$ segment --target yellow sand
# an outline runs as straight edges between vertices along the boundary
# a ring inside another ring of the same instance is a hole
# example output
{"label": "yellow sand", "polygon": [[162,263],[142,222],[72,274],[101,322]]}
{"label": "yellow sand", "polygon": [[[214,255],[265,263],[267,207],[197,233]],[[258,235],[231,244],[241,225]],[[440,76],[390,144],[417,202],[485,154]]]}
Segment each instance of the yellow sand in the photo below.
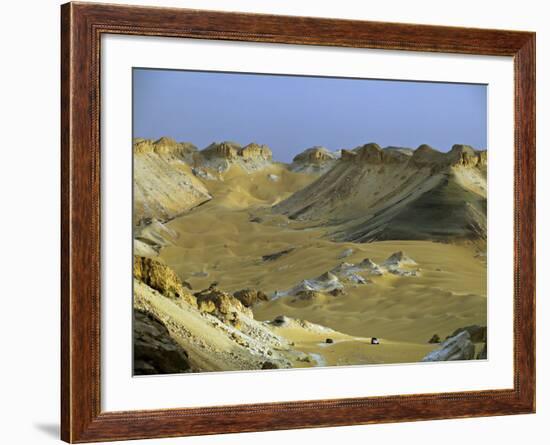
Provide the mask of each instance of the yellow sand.
{"label": "yellow sand", "polygon": [[[366,244],[336,243],[326,239],[324,228],[301,229],[299,224],[279,215],[273,216],[261,209],[305,186],[314,177],[290,172],[276,165],[268,171],[248,174],[232,169],[222,182],[206,182],[215,199],[172,221],[167,225],[180,233],[175,245],[162,249],[161,258],[197,290],[216,282],[220,289],[230,292],[249,287],[261,290],[269,295],[276,290],[287,290],[304,279],[314,278],[343,262],[356,263],[368,257],[379,264],[395,251],[402,250],[419,264],[421,272],[419,277],[400,277],[387,274],[382,277],[372,277],[372,284],[347,286],[345,295],[323,295],[306,301],[290,297],[284,297],[254,306],[255,319],[268,320],[280,315],[303,319],[326,326],[350,336],[344,340],[327,345],[321,335],[313,338],[296,337],[296,333],[279,331],[297,344],[297,349],[322,355],[322,360],[329,364],[391,363],[418,361],[435,346],[426,343],[436,332],[442,339],[458,328],[473,324],[486,325],[486,266],[471,246],[421,241],[389,241]],[[291,248],[295,250],[273,261],[263,261],[262,256]],[[353,248],[355,253],[344,259],[337,258],[346,248]],[[280,175],[281,179],[275,183],[267,178],[268,173]],[[381,338],[381,345],[369,345],[371,336]],[[252,217],[261,215],[262,222],[251,222]]]}

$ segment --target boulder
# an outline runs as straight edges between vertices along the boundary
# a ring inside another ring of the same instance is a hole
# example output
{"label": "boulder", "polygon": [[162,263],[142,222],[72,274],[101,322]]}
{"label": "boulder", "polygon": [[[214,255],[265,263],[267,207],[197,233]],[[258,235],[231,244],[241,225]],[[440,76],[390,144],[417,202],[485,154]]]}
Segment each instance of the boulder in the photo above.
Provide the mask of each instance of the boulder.
{"label": "boulder", "polygon": [[414,260],[409,257],[402,251],[399,251],[394,253],[383,262],[383,265],[387,267],[415,266],[417,264]]}
{"label": "boulder", "polygon": [[342,259],[346,258],[350,256],[354,253],[354,249],[353,248],[350,248],[346,249],[339,254],[338,259]]}
{"label": "boulder", "polygon": [[310,290],[304,290],[297,292],[295,295],[298,299],[303,300],[314,300],[320,297],[322,294],[319,292],[314,291]]}
{"label": "boulder", "polygon": [[276,317],[270,323],[275,326],[282,327],[286,326],[291,323],[292,319],[288,317],[283,315],[280,315]]}
{"label": "boulder", "polygon": [[264,292],[257,290],[248,288],[244,289],[234,292],[233,296],[238,300],[246,307],[250,307],[261,301],[268,301],[268,296]]}
{"label": "boulder", "polygon": [[456,330],[449,336],[449,338],[457,335],[461,332],[466,331],[469,333],[471,341],[475,343],[487,342],[487,326],[471,325],[469,326],[463,327]]}
{"label": "boulder", "polygon": [[146,312],[138,310],[134,310],[133,337],[134,359],[134,375],[141,375],[164,374],[192,372],[187,353],[173,340],[164,324],[158,319],[152,315]]}
{"label": "boulder", "polygon": [[139,256],[134,256],[134,261],[133,274],[135,278],[150,287],[156,290],[166,297],[177,300],[182,300],[196,308],[196,300],[173,270],[167,266],[151,258]]}
{"label": "boulder", "polygon": [[286,291],[276,291],[273,296],[276,298],[281,296],[296,295],[300,292],[305,291],[325,292],[326,293],[330,292],[336,289],[343,289],[344,287],[336,275],[330,272],[326,272],[316,278],[303,280],[294,287]]}
{"label": "boulder", "polygon": [[360,262],[362,263],[359,263],[359,267],[364,270],[366,270],[369,274],[379,276],[383,275],[383,271],[379,265],[374,262],[369,258],[365,258],[365,259]]}
{"label": "boulder", "polygon": [[268,361],[264,361],[261,367],[262,370],[273,369],[279,369],[279,366],[275,363]]}
{"label": "boulder", "polygon": [[443,361],[466,360],[474,359],[475,349],[474,344],[471,342],[469,333],[466,330],[457,335],[448,339],[437,349],[426,355],[421,361],[424,362]]}
{"label": "boulder", "polygon": [[198,307],[201,312],[209,313],[215,316],[225,322],[229,322],[235,325],[238,325],[241,314],[253,319],[253,314],[251,310],[243,305],[238,299],[233,296],[214,287],[211,287],[194,294],[196,298]]}
{"label": "boulder", "polygon": [[434,334],[430,339],[428,342],[428,343],[432,344],[436,344],[441,343],[441,340],[438,334]]}
{"label": "boulder", "polygon": [[403,252],[399,251],[394,253],[383,262],[382,265],[390,274],[406,277],[414,277],[418,276],[419,269],[403,269],[403,266],[408,267],[417,265],[417,263]]}

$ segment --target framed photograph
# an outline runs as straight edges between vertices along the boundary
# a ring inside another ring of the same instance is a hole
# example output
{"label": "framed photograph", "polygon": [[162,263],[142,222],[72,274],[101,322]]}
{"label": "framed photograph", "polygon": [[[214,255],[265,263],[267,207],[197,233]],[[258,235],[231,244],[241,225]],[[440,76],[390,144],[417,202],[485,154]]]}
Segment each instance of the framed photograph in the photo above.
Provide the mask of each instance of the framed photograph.
{"label": "framed photograph", "polygon": [[70,443],[529,413],[535,412],[535,33],[525,32],[69,2],[62,6],[62,248],[62,439]]}

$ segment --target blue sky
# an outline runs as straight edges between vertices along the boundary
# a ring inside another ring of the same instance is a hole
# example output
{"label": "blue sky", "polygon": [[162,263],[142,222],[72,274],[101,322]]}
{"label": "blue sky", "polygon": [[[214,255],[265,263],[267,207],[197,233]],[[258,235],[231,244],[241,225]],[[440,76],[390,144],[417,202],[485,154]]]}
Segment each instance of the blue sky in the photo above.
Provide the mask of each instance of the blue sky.
{"label": "blue sky", "polygon": [[156,139],[167,135],[179,141],[191,142],[201,149],[213,142],[229,140],[245,145],[251,142],[266,144],[273,150],[275,160],[288,162],[298,153],[312,146],[321,145],[333,150],[355,147],[368,142],[375,142],[382,146],[395,145],[415,148],[421,144],[426,143],[442,151],[447,151],[456,143],[471,145],[479,149],[485,149],[487,142],[487,97],[485,85],[316,77],[142,69],[133,69],[133,136]]}

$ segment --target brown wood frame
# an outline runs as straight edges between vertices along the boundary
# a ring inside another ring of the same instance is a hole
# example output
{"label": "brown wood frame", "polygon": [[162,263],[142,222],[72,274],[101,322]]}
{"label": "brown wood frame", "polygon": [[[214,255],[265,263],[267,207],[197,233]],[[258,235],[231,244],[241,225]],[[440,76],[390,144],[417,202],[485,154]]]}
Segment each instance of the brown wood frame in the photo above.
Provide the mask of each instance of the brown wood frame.
{"label": "brown wood frame", "polygon": [[[535,412],[535,33],[523,32],[282,16],[82,3],[69,3],[61,6],[61,106],[62,188],[61,299],[61,437],[67,442],[83,442],[314,427],[527,413]],[[510,56],[514,57],[515,75],[515,162],[514,389],[328,400],[129,412],[102,412],[100,405],[100,110],[100,36],[106,33],[333,46]]]}

